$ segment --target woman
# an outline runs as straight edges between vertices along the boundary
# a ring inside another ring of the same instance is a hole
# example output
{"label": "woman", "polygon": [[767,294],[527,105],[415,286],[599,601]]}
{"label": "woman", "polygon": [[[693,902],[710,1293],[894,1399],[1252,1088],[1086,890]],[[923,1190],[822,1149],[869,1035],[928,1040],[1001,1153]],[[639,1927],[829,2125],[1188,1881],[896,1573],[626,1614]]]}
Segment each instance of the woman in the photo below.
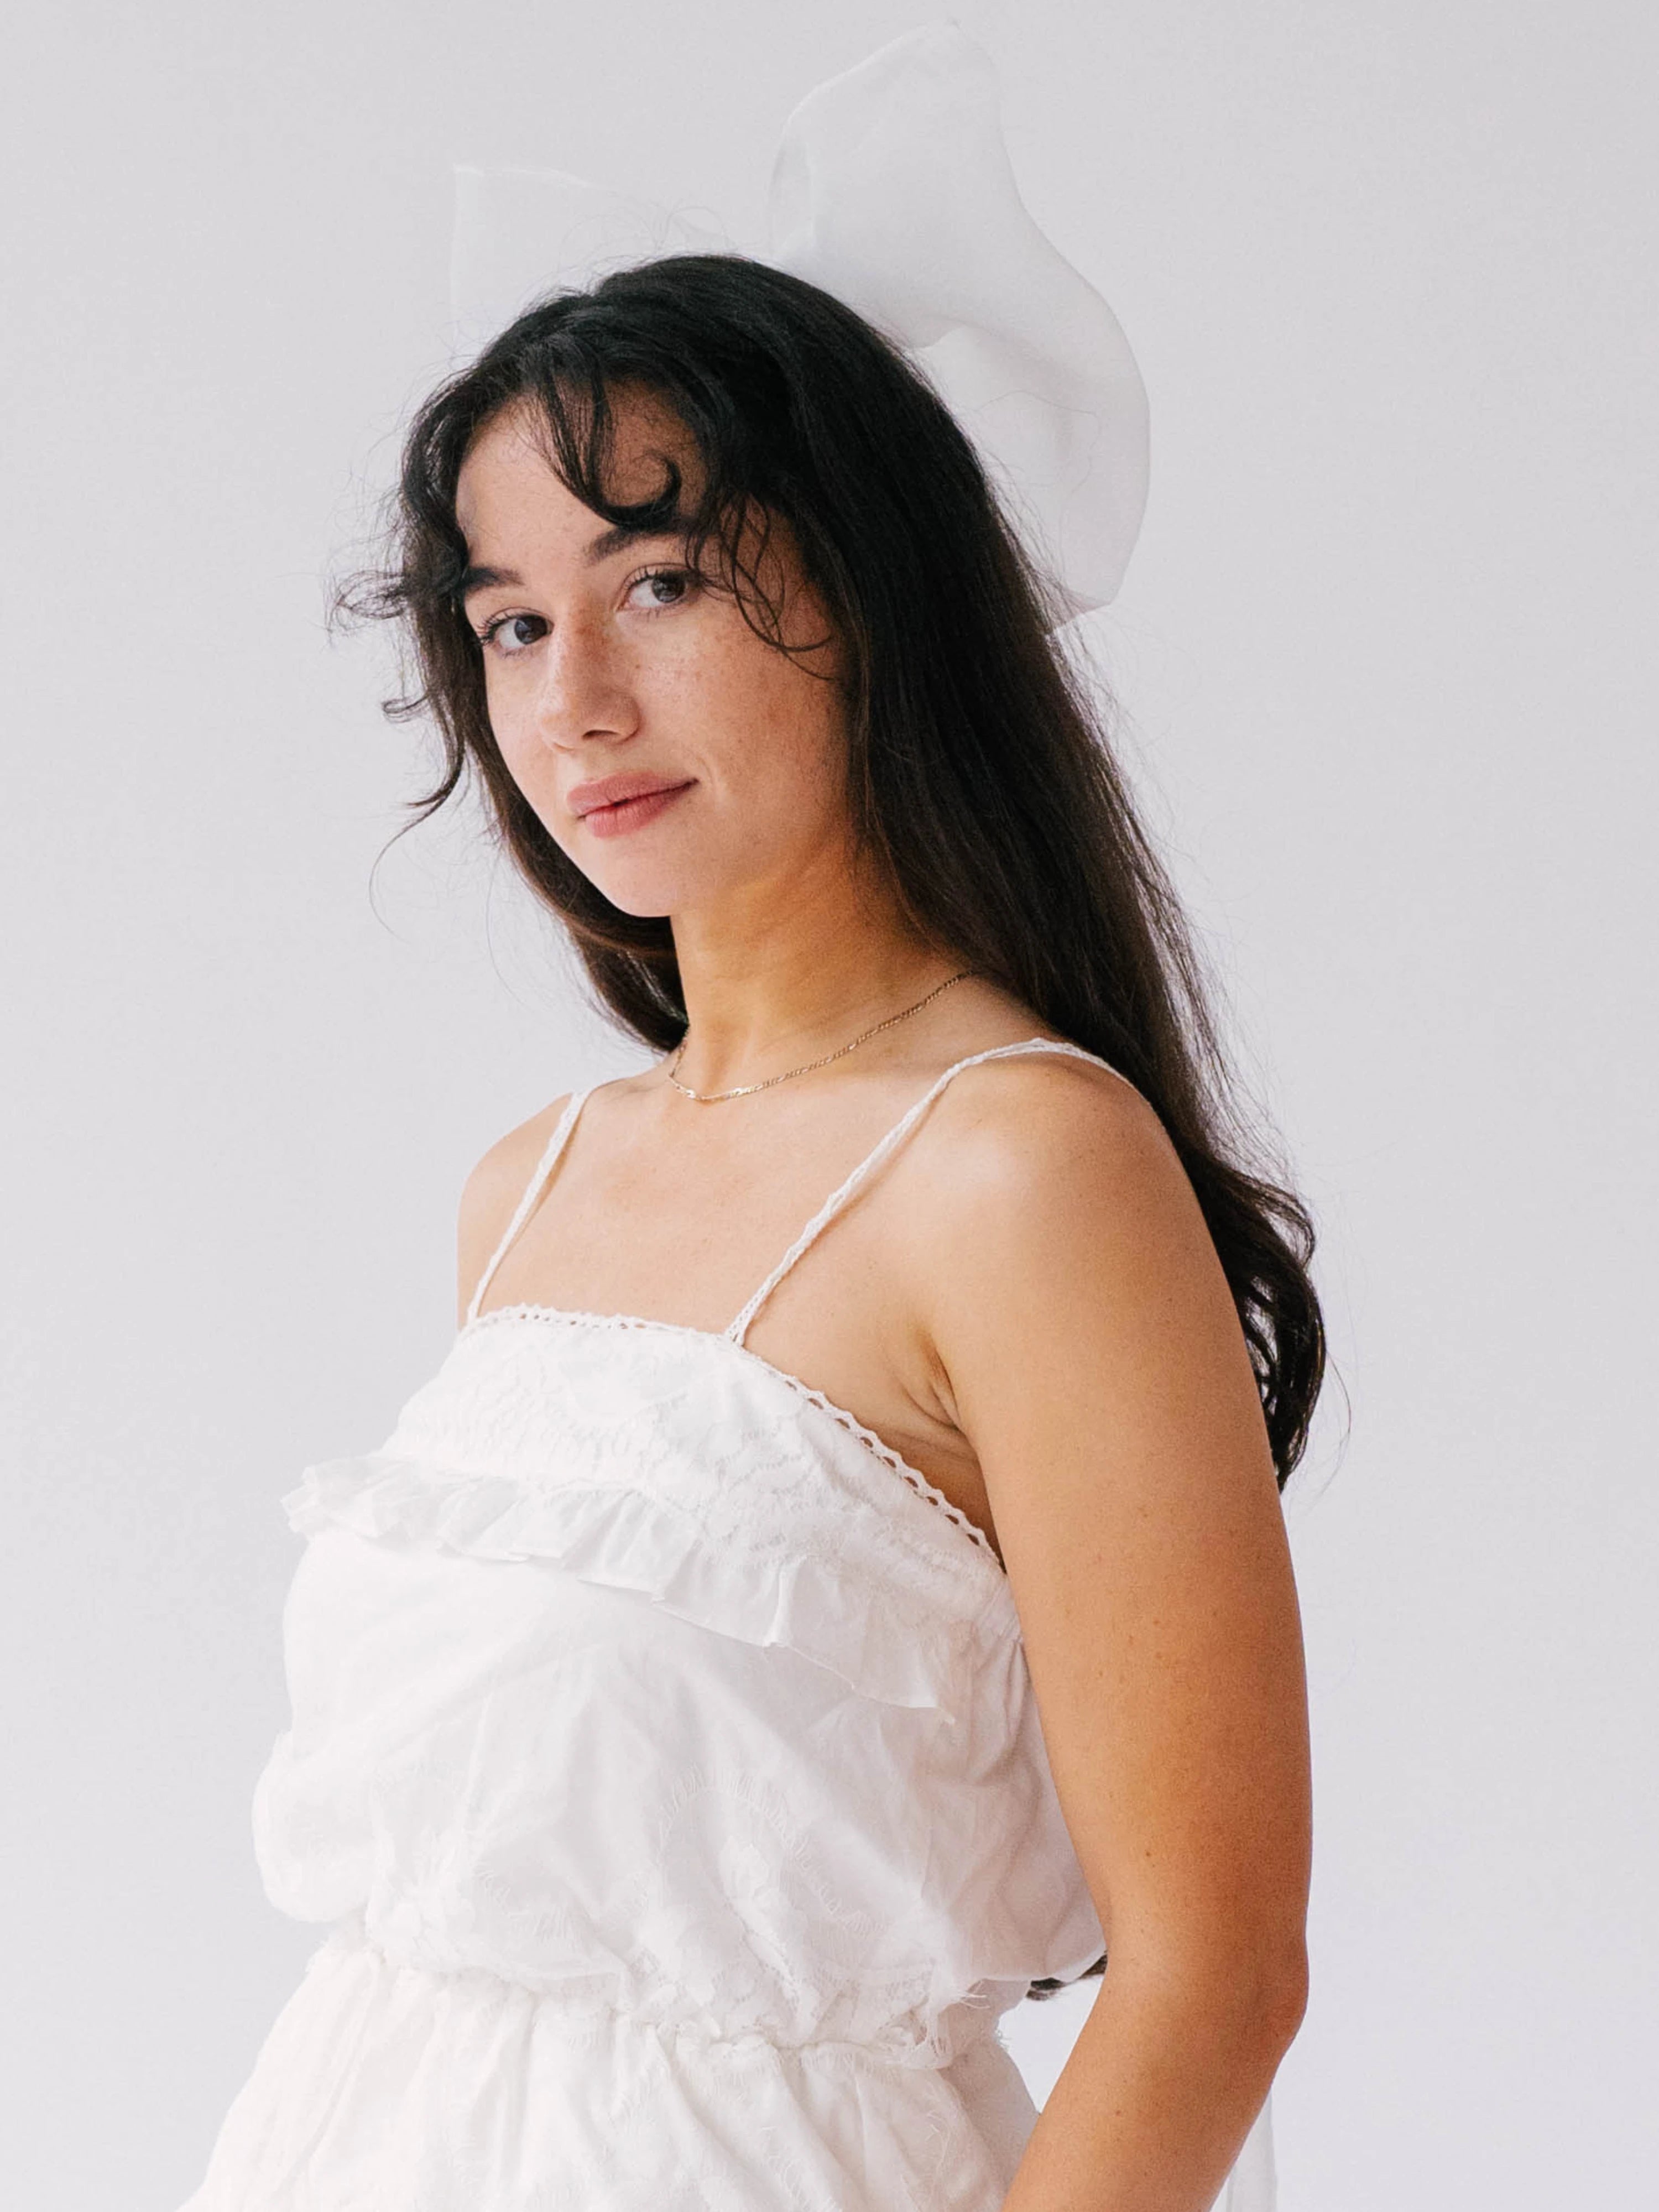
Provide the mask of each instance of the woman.
{"label": "woman", "polygon": [[[514,861],[572,933],[602,1004],[661,1056],[642,1073],[551,1103],[478,1163],[460,1203],[458,1343],[380,1452],[311,1470],[289,1509],[310,1541],[286,1620],[295,1719],[259,1786],[257,1838],[270,1894],[297,1916],[335,1923],[228,2120],[194,2212],[516,2212],[532,2207],[1204,2212],[1218,2194],[1304,2010],[1309,1763],[1297,1612],[1277,1492],[1305,1440],[1323,1344],[1300,1207],[1240,1165],[1180,917],[1089,713],[1048,638],[1054,610],[956,422],[902,355],[828,293],[739,255],[663,258],[533,308],[424,407],[406,447],[398,562],[366,604],[408,620],[422,682],[448,757],[428,811],[476,775]],[[1040,2118],[994,2029],[1000,2011],[1110,1960],[1096,2005]]]}

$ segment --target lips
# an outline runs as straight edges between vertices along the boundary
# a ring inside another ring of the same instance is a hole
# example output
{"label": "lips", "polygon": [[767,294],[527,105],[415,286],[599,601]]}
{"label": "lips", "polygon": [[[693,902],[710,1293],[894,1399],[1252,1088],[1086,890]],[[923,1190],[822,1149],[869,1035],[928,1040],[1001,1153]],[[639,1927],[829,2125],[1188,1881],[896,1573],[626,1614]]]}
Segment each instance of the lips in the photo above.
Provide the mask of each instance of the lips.
{"label": "lips", "polygon": [[690,781],[641,773],[617,775],[574,787],[568,795],[567,804],[572,814],[583,819],[604,810],[624,805],[630,802],[686,788]]}
{"label": "lips", "polygon": [[566,801],[587,835],[604,841],[624,836],[647,825],[695,787],[695,778],[678,781],[643,773],[605,778],[574,787]]}

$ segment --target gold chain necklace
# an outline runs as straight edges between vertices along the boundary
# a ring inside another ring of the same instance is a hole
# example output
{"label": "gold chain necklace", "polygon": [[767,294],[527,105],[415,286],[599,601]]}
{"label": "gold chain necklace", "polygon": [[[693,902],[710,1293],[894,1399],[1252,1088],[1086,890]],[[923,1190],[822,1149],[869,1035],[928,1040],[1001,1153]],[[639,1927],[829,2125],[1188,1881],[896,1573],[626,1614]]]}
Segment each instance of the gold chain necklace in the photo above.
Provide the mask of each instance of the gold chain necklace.
{"label": "gold chain necklace", "polygon": [[665,1071],[669,1081],[684,1095],[699,1103],[718,1103],[757,1092],[824,1066],[848,1054],[876,1035],[916,1013],[951,987],[965,979],[974,971],[962,971],[935,988],[915,1004],[879,1023],[833,1053],[763,1081],[719,1093],[700,1094],[681,1082],[675,1073],[689,1042],[689,1034],[676,1051]]}

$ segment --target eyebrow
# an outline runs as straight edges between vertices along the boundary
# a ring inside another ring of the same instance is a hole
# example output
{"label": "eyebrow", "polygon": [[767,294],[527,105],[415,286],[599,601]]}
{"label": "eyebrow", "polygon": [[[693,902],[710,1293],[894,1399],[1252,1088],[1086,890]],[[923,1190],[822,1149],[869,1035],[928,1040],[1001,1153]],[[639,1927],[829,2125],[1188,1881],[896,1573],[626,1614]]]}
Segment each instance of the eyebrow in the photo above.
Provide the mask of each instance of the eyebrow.
{"label": "eyebrow", "polygon": [[[639,541],[684,537],[692,527],[694,518],[677,514],[666,525],[618,524],[607,528],[589,543],[583,552],[584,566],[594,567]],[[464,570],[457,587],[457,598],[463,601],[479,591],[500,587],[524,589],[524,578],[514,570],[475,564]]]}

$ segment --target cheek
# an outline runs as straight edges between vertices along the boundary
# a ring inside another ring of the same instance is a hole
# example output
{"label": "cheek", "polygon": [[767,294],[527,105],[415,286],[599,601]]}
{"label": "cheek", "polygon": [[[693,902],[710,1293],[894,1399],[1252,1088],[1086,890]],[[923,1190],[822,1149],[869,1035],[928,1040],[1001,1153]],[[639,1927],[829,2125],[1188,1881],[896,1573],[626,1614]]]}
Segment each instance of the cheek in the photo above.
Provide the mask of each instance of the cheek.
{"label": "cheek", "polygon": [[724,710],[716,716],[710,737],[723,742],[735,784],[744,786],[757,800],[765,794],[800,824],[842,808],[848,742],[839,690],[829,682],[816,679],[775,653],[761,647],[735,674],[723,692]]}
{"label": "cheek", "polygon": [[531,754],[535,741],[530,725],[528,688],[490,668],[486,671],[483,687],[485,712],[496,746],[510,771],[517,775],[519,762]]}

